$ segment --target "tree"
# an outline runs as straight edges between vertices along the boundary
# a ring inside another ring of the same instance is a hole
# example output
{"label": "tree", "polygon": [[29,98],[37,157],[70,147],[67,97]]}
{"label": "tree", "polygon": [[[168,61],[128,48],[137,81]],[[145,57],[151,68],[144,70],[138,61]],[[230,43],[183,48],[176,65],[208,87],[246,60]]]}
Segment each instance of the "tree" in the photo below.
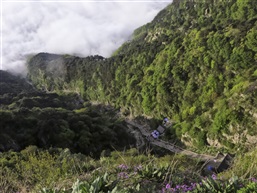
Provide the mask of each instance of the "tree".
{"label": "tree", "polygon": [[255,52],[257,52],[257,29],[255,28],[253,28],[249,31],[248,32],[246,38],[247,39],[246,42],[247,47]]}

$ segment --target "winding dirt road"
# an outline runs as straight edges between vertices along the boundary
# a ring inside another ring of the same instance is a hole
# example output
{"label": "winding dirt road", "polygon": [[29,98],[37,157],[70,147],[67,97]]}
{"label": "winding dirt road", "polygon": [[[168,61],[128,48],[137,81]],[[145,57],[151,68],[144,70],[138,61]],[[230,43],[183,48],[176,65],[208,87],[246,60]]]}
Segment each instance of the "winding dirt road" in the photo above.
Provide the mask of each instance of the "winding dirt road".
{"label": "winding dirt road", "polygon": [[[215,158],[214,156],[203,154],[199,154],[189,150],[187,150],[175,145],[159,139],[157,140],[156,140],[152,139],[154,140],[149,140],[150,144],[155,145],[159,147],[164,148],[174,153],[178,153],[186,155],[192,158],[198,159],[202,161],[207,161],[216,159]],[[145,139],[150,139],[150,133],[147,131],[151,131],[151,128],[147,125],[141,125],[131,120],[127,119],[125,119],[125,120],[127,124],[132,126],[138,128],[142,136],[144,136]]]}

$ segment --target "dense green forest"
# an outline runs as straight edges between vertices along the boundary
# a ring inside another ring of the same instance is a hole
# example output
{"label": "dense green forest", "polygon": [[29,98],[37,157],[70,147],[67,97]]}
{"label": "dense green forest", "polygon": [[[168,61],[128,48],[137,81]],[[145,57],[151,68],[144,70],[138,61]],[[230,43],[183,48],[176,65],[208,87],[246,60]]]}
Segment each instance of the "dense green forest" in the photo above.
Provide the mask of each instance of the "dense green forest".
{"label": "dense green forest", "polygon": [[129,133],[125,126],[124,121],[117,117],[117,110],[110,107],[109,108],[84,102],[77,94],[71,93],[61,96],[55,93],[47,93],[36,90],[24,79],[16,77],[5,71],[0,71],[0,98],[1,106],[0,115],[1,119],[0,126],[0,151],[7,151],[11,149],[16,151],[20,151],[28,146],[33,145],[46,149],[51,148],[68,148],[73,152],[78,152],[95,157],[99,157],[102,152],[109,152],[114,149],[121,150],[126,148],[135,146],[135,140],[132,134]]}
{"label": "dense green forest", "polygon": [[[256,128],[257,118],[257,49],[257,3],[252,0],[175,0],[164,9],[149,23],[135,30],[132,39],[126,42],[108,58],[97,55],[82,58],[77,56],[39,53],[28,58],[27,63],[28,73],[26,78],[15,76],[8,72],[0,71],[0,192],[7,193],[115,193],[171,193],[191,192],[198,193],[214,192],[243,193],[254,193],[257,189],[257,132]],[[207,168],[200,156],[187,156],[177,153],[167,153],[163,148],[154,146],[140,134],[137,127],[130,126],[127,120],[154,129],[161,123],[164,117],[168,117],[171,123],[159,140],[152,141],[173,144],[190,149],[212,157],[219,151],[234,153],[235,157],[226,170],[221,172]]]}
{"label": "dense green forest", "polygon": [[175,126],[170,130],[170,134],[179,138],[187,145],[199,148],[207,145],[235,150],[239,148],[249,149],[256,144],[256,110],[257,100],[256,83],[257,71],[256,67],[257,59],[257,11],[256,2],[251,0],[232,0],[228,1],[210,0],[179,0],[175,1],[159,13],[153,21],[135,30],[132,40],[125,43],[109,58],[104,58],[100,56],[91,56],[83,58],[67,55],[58,55],[43,53],[38,54],[28,60],[28,77],[37,88],[49,91],[54,91],[61,94],[71,92],[78,93],[84,100],[95,101],[99,103],[111,105],[118,108],[134,117],[141,115],[158,119],[165,117],[171,118]]}

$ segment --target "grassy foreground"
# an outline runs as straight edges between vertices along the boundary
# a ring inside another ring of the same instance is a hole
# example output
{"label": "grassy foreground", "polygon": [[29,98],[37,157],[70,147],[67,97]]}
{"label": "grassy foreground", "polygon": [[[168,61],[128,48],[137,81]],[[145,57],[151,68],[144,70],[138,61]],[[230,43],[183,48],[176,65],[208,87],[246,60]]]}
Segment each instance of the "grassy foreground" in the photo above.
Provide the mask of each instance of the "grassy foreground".
{"label": "grassy foreground", "polygon": [[148,152],[139,153],[136,149],[131,149],[123,152],[115,151],[106,156],[107,152],[102,152],[102,155],[98,161],[82,154],[73,154],[67,149],[57,149],[41,150],[34,146],[30,146],[20,152],[13,152],[11,151],[0,154],[0,192],[9,192],[22,193],[29,192],[52,193],[66,193],[70,192],[74,193],[121,192],[217,192],[232,192],[249,193],[256,192],[257,188],[256,178],[257,176],[257,149],[246,155],[237,157],[232,168],[224,173],[218,175],[206,176],[200,176],[200,170],[201,164],[196,160],[192,160],[180,155],[168,155],[161,157],[157,157]]}

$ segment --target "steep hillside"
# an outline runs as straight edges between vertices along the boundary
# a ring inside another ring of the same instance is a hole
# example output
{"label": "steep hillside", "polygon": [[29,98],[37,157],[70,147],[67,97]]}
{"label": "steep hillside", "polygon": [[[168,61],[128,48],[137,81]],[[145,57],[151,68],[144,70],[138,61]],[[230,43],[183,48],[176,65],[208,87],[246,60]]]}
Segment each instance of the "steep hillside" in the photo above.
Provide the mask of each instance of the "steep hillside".
{"label": "steep hillside", "polygon": [[174,127],[169,131],[170,135],[179,137],[186,145],[200,147],[207,145],[219,147],[225,147],[229,149],[248,148],[256,145],[257,139],[256,127],[257,115],[257,71],[256,67],[257,59],[257,4],[251,0],[238,0],[222,1],[210,0],[202,1],[174,0],[174,2],[158,14],[152,22],[145,25],[135,31],[132,40],[123,44],[110,58],[104,58],[100,56],[93,56],[82,58],[66,55],[57,55],[42,53],[36,55],[28,61],[29,72],[28,77],[36,87],[48,91],[55,91],[59,93],[72,92],[78,93],[85,99],[119,107],[135,116],[144,115],[157,118],[170,117],[174,123]]}

